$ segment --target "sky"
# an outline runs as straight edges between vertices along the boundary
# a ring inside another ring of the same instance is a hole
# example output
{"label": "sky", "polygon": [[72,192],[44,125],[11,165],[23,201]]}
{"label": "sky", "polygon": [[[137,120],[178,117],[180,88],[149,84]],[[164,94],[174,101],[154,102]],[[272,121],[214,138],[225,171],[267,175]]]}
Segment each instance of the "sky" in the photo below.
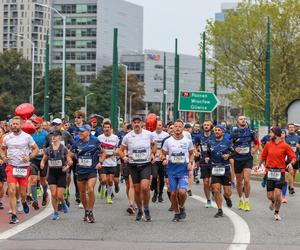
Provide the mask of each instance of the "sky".
{"label": "sky", "polygon": [[155,49],[170,52],[174,52],[175,42],[175,38],[178,38],[178,50],[180,54],[186,54],[195,56],[199,55],[199,50],[198,45],[201,39],[201,34],[205,29],[206,23],[208,19],[214,19],[215,13],[220,12],[221,10],[221,3],[228,2],[238,2],[238,0],[126,0],[127,2],[131,2],[140,5],[144,7],[144,49]]}

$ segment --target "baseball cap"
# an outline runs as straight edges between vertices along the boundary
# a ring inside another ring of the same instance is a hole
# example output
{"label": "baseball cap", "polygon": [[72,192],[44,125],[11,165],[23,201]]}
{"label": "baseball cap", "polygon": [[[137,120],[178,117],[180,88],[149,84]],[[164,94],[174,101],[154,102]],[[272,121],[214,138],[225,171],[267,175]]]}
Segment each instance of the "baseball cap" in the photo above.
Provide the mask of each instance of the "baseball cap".
{"label": "baseball cap", "polygon": [[91,128],[88,124],[84,124],[83,126],[79,128],[79,131],[90,131],[91,129]]}
{"label": "baseball cap", "polygon": [[137,115],[135,115],[132,117],[132,121],[138,120],[142,121],[142,120],[141,116]]}
{"label": "baseball cap", "polygon": [[61,124],[62,124],[62,120],[59,118],[55,118],[52,122],[52,123]]}
{"label": "baseball cap", "polygon": [[98,120],[94,117],[90,119],[91,124],[92,123],[96,123],[97,121]]}
{"label": "baseball cap", "polygon": [[34,123],[38,124],[42,124],[43,122],[43,118],[39,117],[35,117],[33,120]]}
{"label": "baseball cap", "polygon": [[218,128],[222,130],[224,134],[226,131],[226,129],[224,125],[218,124],[220,125],[215,126],[215,128]]}
{"label": "baseball cap", "polygon": [[57,135],[62,136],[62,134],[60,130],[55,130],[50,133],[52,135]]}

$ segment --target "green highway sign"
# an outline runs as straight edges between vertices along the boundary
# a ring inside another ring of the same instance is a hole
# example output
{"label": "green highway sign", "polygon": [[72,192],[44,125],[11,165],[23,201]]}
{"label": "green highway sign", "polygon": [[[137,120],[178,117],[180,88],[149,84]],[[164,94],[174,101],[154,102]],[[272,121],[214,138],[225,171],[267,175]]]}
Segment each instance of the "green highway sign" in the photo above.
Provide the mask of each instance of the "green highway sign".
{"label": "green highway sign", "polygon": [[201,112],[212,112],[218,106],[220,102],[217,98],[214,93],[210,92],[196,91],[191,92],[189,91],[180,91],[179,96],[179,111]]}

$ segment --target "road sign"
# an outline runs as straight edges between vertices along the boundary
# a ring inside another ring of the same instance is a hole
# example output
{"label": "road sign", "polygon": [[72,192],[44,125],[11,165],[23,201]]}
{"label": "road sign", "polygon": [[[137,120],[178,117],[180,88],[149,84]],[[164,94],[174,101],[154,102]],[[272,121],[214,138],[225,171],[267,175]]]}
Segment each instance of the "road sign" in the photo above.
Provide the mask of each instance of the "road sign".
{"label": "road sign", "polygon": [[179,96],[179,111],[203,112],[211,112],[218,106],[220,102],[217,98],[214,93],[210,92],[196,91],[192,92],[186,91],[180,91]]}

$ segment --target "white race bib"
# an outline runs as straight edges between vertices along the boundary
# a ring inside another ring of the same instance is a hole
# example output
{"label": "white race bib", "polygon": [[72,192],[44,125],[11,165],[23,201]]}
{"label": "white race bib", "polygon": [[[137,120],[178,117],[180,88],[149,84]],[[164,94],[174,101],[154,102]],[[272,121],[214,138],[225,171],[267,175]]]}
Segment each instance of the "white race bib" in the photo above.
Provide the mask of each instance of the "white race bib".
{"label": "white race bib", "polygon": [[246,147],[240,147],[240,151],[239,154],[247,154],[251,151],[250,150],[249,146],[244,146]]}
{"label": "white race bib", "polygon": [[225,174],[225,167],[221,166],[216,166],[212,168],[212,175],[215,176],[224,176]]}
{"label": "white race bib", "polygon": [[78,164],[79,166],[84,168],[88,168],[92,166],[92,158],[87,158],[79,157],[78,162]]}
{"label": "white race bib", "polygon": [[44,151],[43,149],[39,149],[38,155],[43,155]]}
{"label": "white race bib", "polygon": [[202,150],[203,152],[207,152],[207,145],[205,144],[203,145],[201,145]]}
{"label": "white race bib", "polygon": [[105,149],[105,154],[109,156],[112,156],[114,153],[114,149]]}
{"label": "white race bib", "polygon": [[269,169],[267,177],[269,179],[267,180],[280,181],[281,177],[281,172],[277,170],[275,170]]}
{"label": "white race bib", "polygon": [[145,149],[140,149],[138,150],[133,150],[132,157],[132,158],[134,162],[143,162],[147,161],[147,150]]}
{"label": "white race bib", "polygon": [[171,163],[176,164],[182,164],[186,162],[185,155],[173,155],[175,154],[171,155],[170,159],[171,161]]}
{"label": "white race bib", "polygon": [[62,160],[48,160],[48,166],[51,168],[57,168],[62,167]]}
{"label": "white race bib", "polygon": [[13,176],[17,178],[25,178],[27,175],[27,167],[25,168],[13,167]]}

